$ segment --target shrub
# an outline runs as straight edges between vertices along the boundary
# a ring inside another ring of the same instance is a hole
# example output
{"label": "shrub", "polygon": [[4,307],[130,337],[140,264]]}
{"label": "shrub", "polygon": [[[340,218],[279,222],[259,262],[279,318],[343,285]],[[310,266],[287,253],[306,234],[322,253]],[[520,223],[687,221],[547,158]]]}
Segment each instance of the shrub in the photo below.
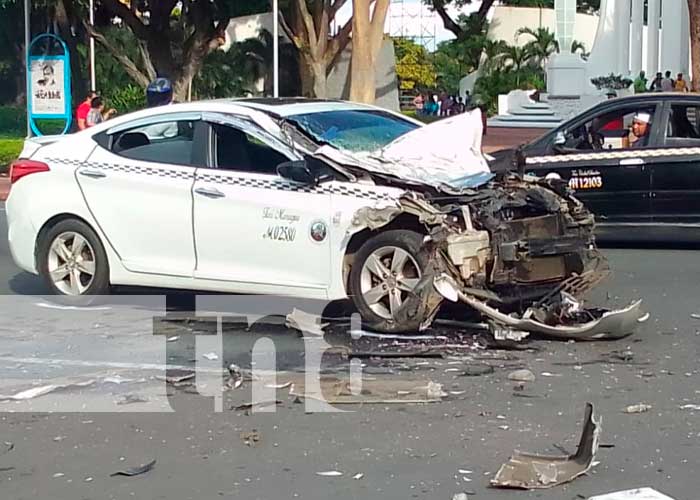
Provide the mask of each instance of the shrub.
{"label": "shrub", "polygon": [[622,77],[622,75],[616,75],[612,73],[607,76],[602,76],[591,79],[591,83],[599,90],[607,89],[610,90],[621,90],[629,88],[633,83],[631,79]]}
{"label": "shrub", "polygon": [[0,106],[0,136],[21,136],[26,134],[26,112],[24,107],[6,106]]}
{"label": "shrub", "polygon": [[524,68],[518,71],[509,70],[497,71],[493,71],[486,75],[479,77],[475,83],[474,92],[477,101],[482,103],[486,106],[488,115],[492,115],[497,113],[498,101],[499,94],[507,94],[514,89],[527,90],[544,90],[546,86],[544,80],[541,70],[530,68]]}
{"label": "shrub", "polygon": [[6,172],[9,168],[9,164],[17,158],[22,150],[24,139],[20,138],[0,138],[0,172]]}
{"label": "shrub", "polygon": [[145,91],[140,87],[134,84],[130,84],[116,90],[110,95],[108,97],[108,104],[119,112],[119,114],[123,114],[140,109],[145,108],[146,104],[145,95]]}

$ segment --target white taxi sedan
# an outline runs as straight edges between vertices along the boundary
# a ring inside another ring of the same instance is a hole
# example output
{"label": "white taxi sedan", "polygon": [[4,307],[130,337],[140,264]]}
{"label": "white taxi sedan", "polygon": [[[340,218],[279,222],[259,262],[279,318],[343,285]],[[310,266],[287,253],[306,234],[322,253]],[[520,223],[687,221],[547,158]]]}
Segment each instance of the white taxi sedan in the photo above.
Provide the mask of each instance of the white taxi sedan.
{"label": "white taxi sedan", "polygon": [[11,166],[12,189],[6,205],[11,253],[19,267],[42,276],[53,293],[71,297],[106,295],[113,284],[289,296],[333,300],[351,297],[367,324],[381,331],[407,331],[428,325],[442,300],[431,281],[441,272],[486,307],[534,304],[573,277],[585,273],[603,261],[593,246],[593,218],[566,190],[547,181],[514,179],[494,182],[480,150],[480,117],[469,113],[425,127],[399,114],[369,106],[329,101],[251,99],[188,103],[150,109],[120,117],[71,136],[28,139],[20,159]]}

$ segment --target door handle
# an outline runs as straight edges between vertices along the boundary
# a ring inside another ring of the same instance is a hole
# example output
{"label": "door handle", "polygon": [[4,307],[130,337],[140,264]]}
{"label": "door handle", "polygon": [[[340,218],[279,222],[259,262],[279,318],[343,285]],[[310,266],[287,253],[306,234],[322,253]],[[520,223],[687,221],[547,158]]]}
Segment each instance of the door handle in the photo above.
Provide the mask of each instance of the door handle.
{"label": "door handle", "polygon": [[221,198],[226,197],[224,193],[214,188],[196,188],[194,192],[205,197],[214,198]]}
{"label": "door handle", "polygon": [[630,158],[626,159],[623,159],[619,161],[619,165],[622,166],[635,166],[644,165],[645,163],[643,159],[641,158]]}
{"label": "door handle", "polygon": [[106,174],[103,172],[98,170],[84,169],[79,171],[80,175],[88,177],[97,179],[106,177]]}

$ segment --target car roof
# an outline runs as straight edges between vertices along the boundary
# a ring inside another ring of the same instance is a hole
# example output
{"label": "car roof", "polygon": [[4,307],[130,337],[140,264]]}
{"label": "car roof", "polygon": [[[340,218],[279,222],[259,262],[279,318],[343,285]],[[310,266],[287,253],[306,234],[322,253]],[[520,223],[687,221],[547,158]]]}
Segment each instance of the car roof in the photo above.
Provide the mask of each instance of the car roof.
{"label": "car roof", "polygon": [[120,127],[133,121],[170,114],[192,112],[196,113],[207,112],[229,113],[249,117],[258,122],[264,117],[268,120],[272,118],[283,118],[299,114],[318,113],[329,111],[345,111],[349,110],[378,111],[393,115],[419,126],[424,125],[417,120],[393,111],[374,106],[345,101],[293,98],[244,98],[242,99],[225,99],[196,101],[183,103],[174,103],[170,105],[143,109],[113,118],[91,128],[78,132],[78,136],[84,132],[90,136],[116,127]]}
{"label": "car roof", "polygon": [[337,100],[301,98],[294,97],[292,98],[252,98],[230,99],[229,102],[242,106],[258,110],[277,117],[285,117],[302,114],[341,110],[362,110],[367,111],[380,109],[373,106],[352,102]]}
{"label": "car roof", "polygon": [[648,100],[652,101],[665,100],[694,100],[700,102],[700,94],[680,92],[651,92],[645,93],[636,94],[620,97],[606,101],[601,102],[607,102],[622,103],[632,101],[644,101]]}

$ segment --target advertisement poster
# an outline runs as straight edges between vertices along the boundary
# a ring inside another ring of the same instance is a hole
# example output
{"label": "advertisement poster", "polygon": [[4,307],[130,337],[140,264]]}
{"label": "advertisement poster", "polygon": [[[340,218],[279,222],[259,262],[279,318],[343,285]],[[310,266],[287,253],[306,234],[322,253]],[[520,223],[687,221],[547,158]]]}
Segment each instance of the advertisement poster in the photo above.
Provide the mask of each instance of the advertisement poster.
{"label": "advertisement poster", "polygon": [[61,115],[65,114],[66,106],[66,96],[64,88],[64,83],[65,59],[33,59],[31,62],[30,71],[32,98],[32,106],[31,113],[34,115]]}

